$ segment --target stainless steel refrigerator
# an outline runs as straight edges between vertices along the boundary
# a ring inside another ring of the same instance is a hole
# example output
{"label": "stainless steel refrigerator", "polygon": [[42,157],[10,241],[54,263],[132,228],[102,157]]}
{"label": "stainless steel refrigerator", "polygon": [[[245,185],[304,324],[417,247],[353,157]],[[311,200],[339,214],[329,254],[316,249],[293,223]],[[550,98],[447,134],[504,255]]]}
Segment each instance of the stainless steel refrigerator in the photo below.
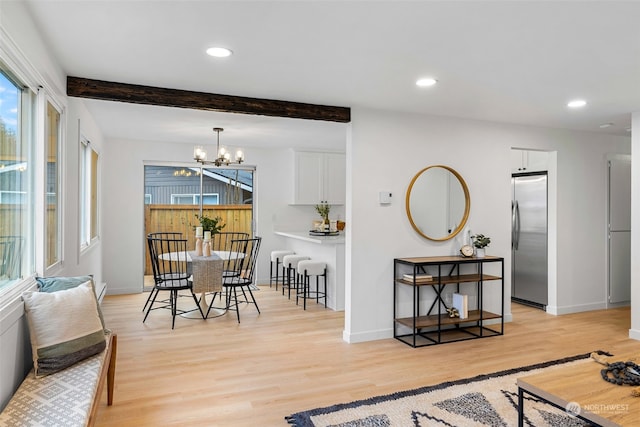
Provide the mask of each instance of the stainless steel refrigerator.
{"label": "stainless steel refrigerator", "polygon": [[548,257],[547,242],[547,175],[545,171],[540,173],[512,174],[512,300],[518,302],[545,309],[548,302],[548,272],[547,261]]}
{"label": "stainless steel refrigerator", "polygon": [[631,248],[631,164],[630,160],[616,159],[609,161],[609,199],[608,203],[609,235],[609,303],[616,303],[627,302],[631,300],[631,280],[630,276],[631,266],[630,252]]}

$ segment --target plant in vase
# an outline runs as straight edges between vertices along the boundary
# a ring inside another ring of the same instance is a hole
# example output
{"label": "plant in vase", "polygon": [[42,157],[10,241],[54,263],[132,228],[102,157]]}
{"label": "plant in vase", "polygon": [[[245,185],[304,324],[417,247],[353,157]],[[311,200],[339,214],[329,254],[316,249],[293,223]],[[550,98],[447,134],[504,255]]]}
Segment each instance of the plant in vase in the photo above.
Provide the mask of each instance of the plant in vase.
{"label": "plant in vase", "polygon": [[204,215],[200,216],[196,214],[196,218],[197,218],[201,226],[194,227],[196,231],[196,255],[201,256],[210,256],[211,254],[212,243],[210,241],[213,235],[220,233],[226,224],[221,224],[222,218],[218,217],[210,218]]}
{"label": "plant in vase", "polygon": [[471,237],[473,241],[473,245],[476,249],[476,257],[484,257],[486,249],[485,248],[489,245],[491,241],[490,237],[488,237],[482,234],[472,235]]}
{"label": "plant in vase", "polygon": [[329,219],[329,215],[331,207],[328,203],[322,203],[314,206],[317,212],[323,219],[323,230],[325,231],[329,231],[329,227],[330,223]]}
{"label": "plant in vase", "polygon": [[200,216],[196,214],[196,218],[197,218],[202,228],[203,232],[209,231],[211,235],[217,234],[224,228],[226,224],[221,224],[222,218],[218,217],[210,218],[205,215]]}

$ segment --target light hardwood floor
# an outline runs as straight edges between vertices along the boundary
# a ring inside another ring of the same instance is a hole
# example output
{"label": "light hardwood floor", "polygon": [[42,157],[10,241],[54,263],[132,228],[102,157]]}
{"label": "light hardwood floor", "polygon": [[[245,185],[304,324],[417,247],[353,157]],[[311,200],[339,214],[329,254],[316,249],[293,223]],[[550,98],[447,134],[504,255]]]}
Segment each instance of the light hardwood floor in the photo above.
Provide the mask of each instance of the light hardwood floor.
{"label": "light hardwood floor", "polygon": [[[105,395],[98,413],[97,426],[287,426],[284,416],[303,410],[356,400],[569,356],[601,349],[615,353],[640,353],[640,342],[629,339],[630,309],[625,308],[559,316],[549,315],[540,310],[513,304],[513,322],[505,323],[505,335],[489,338],[414,349],[394,339],[348,345],[342,339],[344,314],[311,304],[306,312],[269,286],[261,286],[261,290],[255,292],[262,314],[258,315],[252,305],[241,308],[242,323],[238,324],[234,313],[205,321],[177,318],[175,330],[171,330],[169,311],[163,309],[152,312],[144,325],[141,309],[148,294],[107,296],[102,304],[107,325],[119,335],[114,405],[107,408]],[[181,298],[181,304],[189,303],[189,299]]]}

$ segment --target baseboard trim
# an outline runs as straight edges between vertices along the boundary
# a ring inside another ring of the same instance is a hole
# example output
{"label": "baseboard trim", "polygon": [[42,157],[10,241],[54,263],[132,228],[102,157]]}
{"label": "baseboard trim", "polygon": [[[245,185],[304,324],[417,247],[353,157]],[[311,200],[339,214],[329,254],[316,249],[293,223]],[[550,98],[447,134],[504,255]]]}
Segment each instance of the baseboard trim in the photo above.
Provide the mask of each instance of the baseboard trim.
{"label": "baseboard trim", "polygon": [[555,315],[559,315],[570,314],[589,311],[602,310],[607,308],[605,301],[600,303],[595,303],[578,305],[566,306],[552,306],[548,305],[546,309],[547,313]]}
{"label": "baseboard trim", "polygon": [[343,329],[343,340],[348,343],[358,343],[362,342],[379,340],[384,339],[393,338],[393,329],[388,329],[373,331],[369,331],[357,333],[350,333]]}
{"label": "baseboard trim", "polygon": [[630,329],[629,332],[629,338],[640,341],[640,330],[632,329]]}

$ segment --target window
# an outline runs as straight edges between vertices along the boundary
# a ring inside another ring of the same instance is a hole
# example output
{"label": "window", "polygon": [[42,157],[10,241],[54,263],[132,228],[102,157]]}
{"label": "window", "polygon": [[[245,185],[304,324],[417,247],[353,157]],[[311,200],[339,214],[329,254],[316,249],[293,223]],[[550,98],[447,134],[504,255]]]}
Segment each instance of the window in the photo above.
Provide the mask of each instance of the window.
{"label": "window", "polygon": [[12,284],[18,283],[20,279],[35,273],[34,226],[35,222],[34,207],[34,184],[35,180],[34,153],[35,145],[34,132],[36,104],[36,94],[11,73],[7,66],[0,62],[0,217],[0,297],[10,290]]}
{"label": "window", "polygon": [[80,212],[81,226],[80,239],[81,250],[87,248],[98,236],[98,208],[97,204],[98,196],[98,153],[92,149],[89,141],[82,138],[80,146]]}
{"label": "window", "polygon": [[[203,194],[203,204],[208,205],[219,205],[219,195],[217,194]],[[195,196],[195,204],[200,204],[200,195],[198,194],[196,195]]]}
{"label": "window", "polygon": [[[200,194],[171,194],[171,204],[187,204],[200,205]],[[213,205],[219,205],[219,194],[215,193],[210,193],[208,194],[203,194],[203,200],[204,204]]]}
{"label": "window", "polygon": [[53,106],[51,102],[47,102],[45,129],[46,140],[45,141],[45,156],[46,160],[45,177],[45,188],[47,193],[44,206],[45,210],[45,268],[50,267],[61,261],[61,236],[62,218],[60,210],[59,199],[56,195],[60,193],[61,186],[60,177],[61,166],[59,161],[60,155],[61,125],[60,127],[61,113]]}

